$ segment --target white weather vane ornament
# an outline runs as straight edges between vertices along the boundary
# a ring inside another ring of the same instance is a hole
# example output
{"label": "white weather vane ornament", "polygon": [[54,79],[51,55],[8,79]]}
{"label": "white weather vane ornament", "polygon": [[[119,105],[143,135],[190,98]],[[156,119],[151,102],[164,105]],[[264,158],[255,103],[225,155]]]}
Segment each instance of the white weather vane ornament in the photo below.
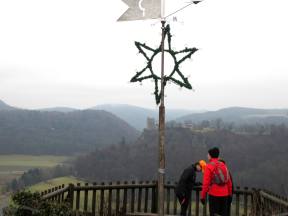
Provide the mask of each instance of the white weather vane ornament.
{"label": "white weather vane ornament", "polygon": [[118,21],[127,21],[138,20],[153,19],[157,19],[161,17],[161,0],[122,0],[128,7],[128,9],[123,13],[121,17],[119,17]]}
{"label": "white weather vane ornament", "polygon": [[197,4],[202,1],[191,1],[186,3],[188,4],[181,8],[180,8],[172,13],[165,16],[164,13],[165,3],[164,5],[164,0],[122,0],[128,7],[128,9],[119,17],[118,21],[130,21],[137,20],[156,19],[160,19],[158,18],[165,19],[174,14],[179,12],[193,4]]}
{"label": "white weather vane ornament", "polygon": [[143,8],[141,4],[142,4],[143,0],[139,0],[138,6],[139,8],[142,12],[142,16],[145,17],[145,8]]}

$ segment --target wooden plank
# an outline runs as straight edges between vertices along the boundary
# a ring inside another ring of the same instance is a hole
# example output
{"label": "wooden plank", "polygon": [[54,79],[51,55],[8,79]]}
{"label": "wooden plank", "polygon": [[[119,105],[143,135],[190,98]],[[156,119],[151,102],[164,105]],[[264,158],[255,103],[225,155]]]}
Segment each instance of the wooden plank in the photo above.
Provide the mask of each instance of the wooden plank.
{"label": "wooden plank", "polygon": [[[131,191],[131,202],[130,206],[131,212],[134,212],[135,198],[135,188],[132,188]],[[132,185],[135,185],[135,181],[132,181]]]}
{"label": "wooden plank", "polygon": [[74,205],[73,207],[74,203],[74,184],[69,184],[69,189],[68,194],[70,202],[70,208],[73,209]]}
{"label": "wooden plank", "polygon": [[[248,194],[245,193],[244,196],[244,215],[247,216],[248,216]],[[248,188],[246,187],[243,189],[246,191],[248,191]]]}
{"label": "wooden plank", "polygon": [[192,193],[191,193],[188,206],[188,216],[191,216],[191,212],[192,204],[191,199],[192,201]]}
{"label": "wooden plank", "polygon": [[[138,192],[138,200],[137,211],[140,212],[141,212],[142,197],[142,187],[139,187]],[[144,182],[141,181],[138,183],[142,184]]]}
{"label": "wooden plank", "polygon": [[[113,215],[111,214],[112,210],[112,189],[109,189],[108,198],[108,215]],[[109,185],[112,185],[112,182],[110,182]]]}
{"label": "wooden plank", "polygon": [[[80,189],[76,189],[76,210],[79,210],[80,206]],[[77,183],[77,187],[81,186],[80,185],[80,183]]]}
{"label": "wooden plank", "polygon": [[[95,216],[96,216],[96,189],[93,189],[92,196],[92,215]],[[93,185],[97,185],[97,183],[93,183]]]}
{"label": "wooden plank", "polygon": [[[120,190],[118,187],[116,190],[116,215],[118,215],[120,211]],[[117,185],[120,185],[120,183],[118,180]]]}
{"label": "wooden plank", "polygon": [[288,207],[288,202],[284,200],[277,197],[271,195],[263,191],[258,192],[260,193],[260,195],[270,200],[286,207]]}
{"label": "wooden plank", "polygon": [[199,210],[200,197],[200,193],[197,189],[196,194],[196,199],[195,214],[197,216],[199,216],[200,211]]}
{"label": "wooden plank", "polygon": [[[123,211],[126,212],[127,212],[127,188],[124,188],[124,192],[123,203]],[[127,180],[126,182],[125,180],[124,184],[128,184]]]}
{"label": "wooden plank", "polygon": [[[132,213],[126,213],[126,216],[158,216],[158,214],[156,213],[145,213],[139,212],[136,212]],[[178,216],[176,215],[169,215],[165,214],[165,216]]]}
{"label": "wooden plank", "polygon": [[151,211],[152,213],[156,213],[157,211],[157,201],[156,190],[156,186],[152,188],[152,199],[151,203],[152,201],[151,206]]}
{"label": "wooden plank", "polygon": [[[86,213],[87,212],[88,204],[88,189],[87,189],[85,190],[84,191],[84,212]],[[88,183],[85,183],[85,186],[88,187]]]}
{"label": "wooden plank", "polygon": [[[148,200],[149,192],[149,188],[145,188],[145,197],[144,208],[144,212],[147,212],[148,210]],[[146,181],[146,184],[149,184],[149,181]]]}
{"label": "wooden plank", "polygon": [[[64,196],[65,190],[62,194],[61,192],[61,202],[65,201],[64,200]],[[65,187],[65,185],[63,183],[61,189],[63,190]]]}
{"label": "wooden plank", "polygon": [[[57,203],[61,203],[61,197],[63,193],[58,193],[57,198]],[[60,189],[61,189],[60,185],[59,188]]]}
{"label": "wooden plank", "polygon": [[[236,193],[236,216],[239,216],[240,214],[240,194],[238,193]],[[237,190],[241,189],[239,188],[241,187],[237,186]]]}
{"label": "wooden plank", "polygon": [[[166,214],[169,215],[170,211],[170,188],[165,189],[167,190],[167,195],[166,204],[167,202],[166,209]],[[167,183],[170,184],[170,182]]]}
{"label": "wooden plank", "polygon": [[[103,216],[104,212],[104,191],[103,187],[100,191],[100,216]],[[102,181],[101,185],[105,185],[104,181],[103,183]]]}
{"label": "wooden plank", "polygon": [[87,187],[85,186],[75,186],[75,189],[86,190],[84,189],[90,190],[97,189],[95,190],[100,190],[102,189],[107,190],[111,188],[114,189],[118,189],[116,188],[122,189],[127,188],[125,189],[130,189],[134,188],[136,189],[140,187],[145,188],[149,188],[156,187],[156,183],[144,184],[143,185],[137,184],[131,185],[133,184],[128,184],[128,181],[127,184],[115,185],[91,185]]}
{"label": "wooden plank", "polygon": [[[177,198],[175,190],[176,190],[174,187],[174,207],[173,214],[176,215],[177,213],[177,204],[178,200],[177,199],[179,198]],[[175,185],[177,184],[176,182]]]}
{"label": "wooden plank", "polygon": [[207,216],[207,200],[208,200],[206,195],[206,201],[204,205],[203,206],[203,216]]}

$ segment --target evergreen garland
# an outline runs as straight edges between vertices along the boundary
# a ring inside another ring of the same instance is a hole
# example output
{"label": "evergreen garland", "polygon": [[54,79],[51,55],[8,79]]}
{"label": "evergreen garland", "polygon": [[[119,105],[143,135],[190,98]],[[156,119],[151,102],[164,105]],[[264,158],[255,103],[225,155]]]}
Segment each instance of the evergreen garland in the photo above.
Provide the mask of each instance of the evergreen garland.
{"label": "evergreen garland", "polygon": [[[167,25],[164,30],[164,41],[167,37],[168,43],[168,49],[164,49],[164,52],[168,52],[174,60],[174,67],[172,72],[168,76],[164,75],[164,87],[169,80],[181,87],[184,87],[188,89],[193,89],[189,82],[188,78],[183,75],[179,68],[180,64],[192,56],[198,49],[196,48],[186,48],[182,50],[178,51],[172,50],[171,45],[171,40],[172,36],[170,32],[170,27],[171,26]],[[161,77],[157,76],[153,69],[152,64],[154,58],[157,54],[161,53],[161,42],[158,48],[154,49],[148,46],[144,43],[141,43],[136,41],[135,44],[140,54],[144,56],[147,61],[147,65],[141,71],[137,72],[135,76],[133,76],[130,82],[141,82],[147,79],[153,79],[155,84],[155,89],[154,93],[157,106],[160,102],[161,98],[161,90],[159,93],[158,82],[159,80],[161,83]],[[187,54],[179,60],[175,57],[179,54]],[[154,52],[150,58],[145,51],[146,50]],[[182,78],[179,80],[173,77],[176,73]],[[144,76],[144,72],[148,69],[150,74]]]}

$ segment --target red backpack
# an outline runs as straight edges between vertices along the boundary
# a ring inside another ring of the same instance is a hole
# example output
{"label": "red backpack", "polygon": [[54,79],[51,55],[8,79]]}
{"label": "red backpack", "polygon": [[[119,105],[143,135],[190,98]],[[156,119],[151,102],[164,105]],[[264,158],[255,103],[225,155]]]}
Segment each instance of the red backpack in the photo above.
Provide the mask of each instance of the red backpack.
{"label": "red backpack", "polygon": [[230,177],[229,172],[227,167],[223,162],[217,161],[216,163],[214,162],[209,163],[211,164],[215,167],[213,172],[212,175],[212,184],[223,185],[227,184],[229,180]]}

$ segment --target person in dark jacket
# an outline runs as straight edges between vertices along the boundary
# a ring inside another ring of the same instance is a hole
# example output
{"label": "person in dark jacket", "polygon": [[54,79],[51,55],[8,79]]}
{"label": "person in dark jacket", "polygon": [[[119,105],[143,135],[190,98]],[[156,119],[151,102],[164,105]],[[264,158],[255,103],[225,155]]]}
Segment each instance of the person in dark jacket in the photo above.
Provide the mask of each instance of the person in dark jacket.
{"label": "person in dark jacket", "polygon": [[176,188],[175,192],[181,206],[181,216],[186,216],[187,209],[189,205],[191,197],[193,186],[198,186],[202,184],[200,183],[196,183],[196,172],[200,172],[204,170],[206,164],[204,160],[197,162],[186,168],[182,173]]}

